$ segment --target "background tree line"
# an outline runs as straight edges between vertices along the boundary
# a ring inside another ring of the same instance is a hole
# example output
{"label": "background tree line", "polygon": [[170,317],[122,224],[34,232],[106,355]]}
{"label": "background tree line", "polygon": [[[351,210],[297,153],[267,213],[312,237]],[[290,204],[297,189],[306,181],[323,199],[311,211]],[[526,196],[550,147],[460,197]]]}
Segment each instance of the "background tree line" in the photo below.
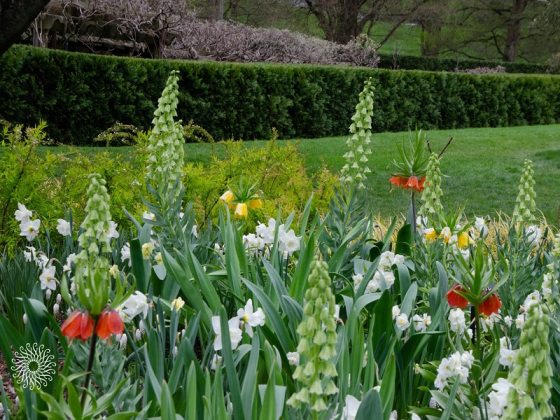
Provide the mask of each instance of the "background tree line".
{"label": "background tree line", "polygon": [[[387,48],[388,44],[404,26],[413,27],[420,47],[418,53],[424,56],[439,57],[465,57],[477,59],[498,59],[510,62],[518,61],[543,62],[560,51],[560,0],[312,0],[134,0],[135,7],[122,7],[131,1],[124,0],[116,3],[122,6],[113,8],[116,13],[125,14],[130,27],[148,29],[156,34],[169,31],[185,10],[209,20],[228,20],[261,27],[278,27],[302,32],[344,45],[362,33],[369,35],[378,46]],[[51,5],[56,1],[40,0],[0,0],[0,54],[32,27],[34,20],[47,4]],[[84,0],[65,0],[66,3],[84,3]],[[113,3],[102,0],[90,1],[86,3]],[[151,13],[148,26],[144,13]],[[156,45],[152,49],[157,51],[162,46]],[[165,24],[165,31],[158,27]]]}

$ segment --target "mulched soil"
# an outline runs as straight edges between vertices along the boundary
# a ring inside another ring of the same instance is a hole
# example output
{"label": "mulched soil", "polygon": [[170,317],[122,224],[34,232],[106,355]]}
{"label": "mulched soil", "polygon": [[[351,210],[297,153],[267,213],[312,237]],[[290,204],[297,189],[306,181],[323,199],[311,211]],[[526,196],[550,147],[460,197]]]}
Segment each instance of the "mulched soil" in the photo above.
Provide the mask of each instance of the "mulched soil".
{"label": "mulched soil", "polygon": [[[7,365],[2,354],[0,354],[0,375],[2,379],[4,390],[8,398],[11,400],[12,404],[16,401],[16,394],[13,385],[12,379]],[[4,415],[3,410],[0,410],[0,415]]]}

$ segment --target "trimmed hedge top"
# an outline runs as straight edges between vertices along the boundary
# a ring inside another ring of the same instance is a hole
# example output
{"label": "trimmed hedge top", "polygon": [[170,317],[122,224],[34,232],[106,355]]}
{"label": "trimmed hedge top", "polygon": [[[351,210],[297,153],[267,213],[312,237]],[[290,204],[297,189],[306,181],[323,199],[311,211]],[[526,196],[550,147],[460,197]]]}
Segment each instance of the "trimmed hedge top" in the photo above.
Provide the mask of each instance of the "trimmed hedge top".
{"label": "trimmed hedge top", "polygon": [[94,137],[117,121],[145,128],[149,127],[157,101],[170,71],[177,68],[181,73],[178,116],[185,122],[192,120],[206,129],[217,139],[232,138],[251,139],[268,138],[274,126],[283,138],[308,138],[346,134],[359,93],[366,78],[372,76],[376,82],[373,128],[377,131],[395,131],[418,127],[441,128],[560,123],[560,77],[544,75],[537,76],[515,75],[478,75],[303,65],[239,64],[141,59],[103,56],[15,46],[0,58],[0,117],[11,122],[34,124],[40,119],[47,120],[49,135],[61,142],[77,144],[91,144]]}
{"label": "trimmed hedge top", "polygon": [[379,54],[380,60],[379,67],[392,69],[395,68],[403,70],[408,69],[434,71],[455,71],[457,68],[461,70],[478,68],[483,67],[495,67],[500,66],[504,67],[507,73],[532,73],[536,74],[543,73],[547,73],[549,69],[547,65],[543,64],[519,63],[517,62],[513,63],[501,61],[492,61],[464,59],[440,58],[421,57],[415,56],[383,54]]}

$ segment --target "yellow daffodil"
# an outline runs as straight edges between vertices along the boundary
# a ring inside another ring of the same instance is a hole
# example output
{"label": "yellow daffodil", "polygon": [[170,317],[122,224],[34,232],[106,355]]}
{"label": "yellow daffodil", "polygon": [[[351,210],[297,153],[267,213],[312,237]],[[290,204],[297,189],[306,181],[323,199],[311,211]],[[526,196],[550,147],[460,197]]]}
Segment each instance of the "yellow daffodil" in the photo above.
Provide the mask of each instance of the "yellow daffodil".
{"label": "yellow daffodil", "polygon": [[437,239],[437,233],[434,228],[429,228],[424,231],[424,236],[426,241],[433,241]]}
{"label": "yellow daffodil", "polygon": [[220,200],[221,200],[228,204],[232,202],[235,198],[235,197],[232,191],[228,190],[225,192],[224,192],[220,198]]}
{"label": "yellow daffodil", "polygon": [[234,215],[238,218],[246,218],[248,213],[248,207],[246,203],[238,203],[236,207]]}
{"label": "yellow daffodil", "polygon": [[261,199],[259,198],[255,198],[251,200],[250,200],[248,204],[249,208],[252,209],[258,209],[262,207],[263,205],[263,203]]}
{"label": "yellow daffodil", "polygon": [[459,234],[457,240],[457,244],[459,248],[464,249],[468,247],[469,245],[470,240],[469,236],[467,232],[463,232]]}

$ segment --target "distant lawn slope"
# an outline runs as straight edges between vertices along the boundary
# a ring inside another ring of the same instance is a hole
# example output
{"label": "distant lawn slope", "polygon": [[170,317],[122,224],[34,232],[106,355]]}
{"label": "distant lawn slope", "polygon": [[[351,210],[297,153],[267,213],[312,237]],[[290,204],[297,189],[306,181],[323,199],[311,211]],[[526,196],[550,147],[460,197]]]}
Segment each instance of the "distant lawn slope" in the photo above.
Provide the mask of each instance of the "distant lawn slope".
{"label": "distant lawn slope", "polygon": [[[495,215],[496,210],[510,215],[514,206],[518,184],[524,159],[531,159],[534,163],[536,182],[537,205],[551,224],[560,225],[560,125],[543,125],[503,128],[485,128],[426,131],[433,149],[438,152],[451,136],[455,138],[442,159],[444,205],[449,210],[463,207],[468,215]],[[408,132],[374,134],[370,162],[371,173],[367,183],[373,211],[385,217],[406,212],[408,203],[408,194],[399,190],[391,190],[388,180],[393,170],[392,162],[396,155],[397,145],[410,137]],[[344,164],[342,156],[346,149],[345,137],[330,137],[326,138],[279,141],[281,144],[296,140],[305,158],[307,169],[312,173],[324,167],[337,173]],[[224,144],[212,144],[187,144],[185,148],[187,161],[208,163],[213,155],[224,156]],[[111,148],[112,153],[121,154],[126,159],[129,147]],[[267,141],[250,141],[245,143],[247,148],[262,147]],[[82,147],[81,151],[91,154],[106,150],[106,148]],[[67,147],[63,146],[50,151],[66,151]]]}
{"label": "distant lawn slope", "polygon": [[[560,224],[560,125],[543,125],[506,128],[486,128],[427,131],[434,151],[440,150],[451,136],[454,140],[442,159],[444,202],[447,209],[464,207],[467,214],[485,215],[500,211],[510,215],[514,206],[521,169],[524,159],[531,159],[534,163],[536,181],[537,205],[551,223]],[[397,145],[409,138],[409,132],[373,134],[373,153],[370,159],[371,174],[368,185],[374,210],[385,216],[406,211],[408,195],[401,191],[391,191],[388,179],[393,169],[392,161],[396,155]],[[346,148],[345,137],[316,138],[299,140],[299,148],[305,156],[308,169],[313,172],[324,166],[338,172],[344,163],[342,156]],[[190,144],[185,147],[188,160],[207,162],[210,158],[213,149],[219,156],[223,147],[219,145]],[[263,141],[246,142],[247,147],[262,147]]]}

